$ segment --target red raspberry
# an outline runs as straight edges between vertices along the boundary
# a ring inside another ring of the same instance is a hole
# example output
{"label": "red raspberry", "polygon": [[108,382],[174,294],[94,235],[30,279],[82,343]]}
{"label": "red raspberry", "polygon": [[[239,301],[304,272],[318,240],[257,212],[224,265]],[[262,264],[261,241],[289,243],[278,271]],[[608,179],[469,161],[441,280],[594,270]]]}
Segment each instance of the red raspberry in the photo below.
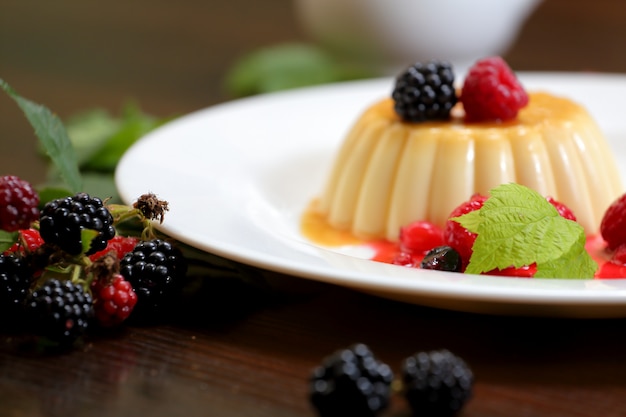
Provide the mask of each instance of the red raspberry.
{"label": "red raspberry", "polygon": [[19,236],[18,241],[11,246],[5,253],[5,254],[18,252],[22,254],[27,253],[32,253],[36,251],[44,242],[40,235],[38,230],[30,228],[32,229],[25,229],[19,231]]}
{"label": "red raspberry", "polygon": [[555,200],[551,197],[547,197],[546,199],[556,208],[560,216],[570,220],[575,221],[577,220],[574,214],[567,206],[560,202]]}
{"label": "red raspberry", "polygon": [[32,222],[39,218],[39,211],[38,207],[39,201],[39,196],[30,184],[16,176],[2,176],[0,179],[0,229],[11,232],[21,229],[26,229],[30,227]]}
{"label": "red raspberry", "polygon": [[[469,231],[456,221],[448,220],[445,227],[443,236],[444,240],[444,244],[453,248],[460,254],[462,262],[462,270],[464,271],[468,263],[472,253],[472,247],[477,236],[476,234]],[[478,194],[474,194],[470,199],[459,206],[450,214],[449,218],[458,217],[470,212],[481,208],[488,197]]]}
{"label": "red raspberry", "polygon": [[611,257],[610,262],[619,265],[626,265],[626,244],[621,244],[616,248]]}
{"label": "red raspberry", "polygon": [[115,274],[110,283],[103,285],[97,282],[92,287],[94,299],[94,306],[96,318],[101,325],[107,327],[112,327],[120,324],[130,316],[137,302],[137,296],[130,283],[120,274]]}
{"label": "red raspberry", "polygon": [[488,275],[504,276],[524,278],[532,278],[537,271],[537,267],[535,263],[531,265],[523,266],[519,268],[509,267],[501,270],[499,269],[495,269],[486,273]]}
{"label": "red raspberry", "polygon": [[416,221],[401,228],[400,233],[400,246],[402,251],[404,251],[415,254],[424,254],[435,247],[441,246],[443,243],[443,230],[432,223],[425,221]]}
{"label": "red raspberry", "polygon": [[609,249],[613,250],[626,242],[626,193],[614,202],[611,205],[606,211],[600,225],[600,232],[603,238],[607,243]]}
{"label": "red raspberry", "polygon": [[135,246],[140,240],[139,238],[130,236],[126,237],[125,236],[115,235],[112,239],[108,241],[106,248],[89,256],[92,261],[94,261],[100,258],[104,255],[114,250],[116,257],[120,260],[129,252],[133,250]]}
{"label": "red raspberry", "polygon": [[475,122],[486,121],[505,121],[514,119],[520,109],[527,105],[529,99],[527,94],[513,72],[501,57],[491,57],[479,61],[470,69],[463,86],[460,99],[464,107],[467,121]]}
{"label": "red raspberry", "polygon": [[409,253],[404,251],[400,251],[394,256],[392,260],[392,264],[397,265],[408,267],[415,267],[415,262],[412,255]]}

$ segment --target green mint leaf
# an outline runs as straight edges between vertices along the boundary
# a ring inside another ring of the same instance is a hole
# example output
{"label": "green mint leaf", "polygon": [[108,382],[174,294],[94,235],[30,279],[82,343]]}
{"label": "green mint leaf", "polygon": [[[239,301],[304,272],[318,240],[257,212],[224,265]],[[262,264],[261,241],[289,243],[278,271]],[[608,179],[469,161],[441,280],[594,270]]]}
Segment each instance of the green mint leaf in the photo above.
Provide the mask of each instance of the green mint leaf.
{"label": "green mint leaf", "polygon": [[597,264],[585,249],[585,240],[584,235],[571,247],[571,249],[567,254],[555,260],[537,265],[537,271],[535,275],[536,278],[577,278],[581,279],[593,277],[598,268]]}
{"label": "green mint leaf", "polygon": [[34,130],[45,151],[56,166],[61,176],[73,192],[79,192],[82,188],[82,180],[75,152],[64,126],[60,119],[44,106],[40,105],[22,97],[2,79],[0,79],[0,88],[4,90],[18,105],[21,108]]}
{"label": "green mint leaf", "polygon": [[534,277],[592,278],[596,268],[589,267],[596,263],[583,255],[585,238],[584,229],[579,224],[561,217],[553,206],[546,199],[536,192],[518,184],[505,184],[492,189],[482,208],[454,219],[462,225],[478,235],[474,244],[472,256],[465,272],[477,274],[488,272],[496,268],[519,267],[536,263],[539,272]]}
{"label": "green mint leaf", "polygon": [[0,230],[0,253],[1,253],[9,249],[12,245],[18,241],[19,237],[19,232],[11,232]]}

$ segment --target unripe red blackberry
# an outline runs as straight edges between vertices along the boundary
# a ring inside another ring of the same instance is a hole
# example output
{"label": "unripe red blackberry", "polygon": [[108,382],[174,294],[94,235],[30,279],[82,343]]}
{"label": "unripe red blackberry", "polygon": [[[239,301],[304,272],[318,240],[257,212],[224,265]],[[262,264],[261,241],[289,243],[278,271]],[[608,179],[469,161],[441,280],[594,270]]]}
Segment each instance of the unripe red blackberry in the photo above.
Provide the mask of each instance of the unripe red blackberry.
{"label": "unripe red blackberry", "polygon": [[45,205],[40,214],[40,235],[46,243],[55,245],[69,254],[77,255],[83,252],[82,231],[88,229],[97,232],[85,254],[89,255],[106,248],[107,242],[115,236],[115,232],[112,215],[99,198],[92,197],[85,193],[79,193],[71,197],[62,198],[51,201]]}
{"label": "unripe red blackberry", "polygon": [[0,179],[0,229],[11,232],[16,230],[29,228],[33,221],[37,220],[39,216],[38,203],[39,205],[39,196],[30,184],[16,176],[2,176]]}

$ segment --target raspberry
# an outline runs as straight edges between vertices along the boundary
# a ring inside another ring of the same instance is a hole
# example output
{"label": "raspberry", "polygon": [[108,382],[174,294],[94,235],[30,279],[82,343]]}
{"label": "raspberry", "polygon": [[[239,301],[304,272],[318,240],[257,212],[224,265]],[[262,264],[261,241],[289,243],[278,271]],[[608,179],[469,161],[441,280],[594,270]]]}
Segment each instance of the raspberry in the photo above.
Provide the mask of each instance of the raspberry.
{"label": "raspberry", "polygon": [[18,312],[28,293],[32,280],[32,276],[30,269],[22,258],[14,255],[10,255],[0,254],[0,311],[3,315],[10,314]]}
{"label": "raspberry", "polygon": [[451,111],[457,101],[454,85],[454,74],[450,64],[443,62],[432,61],[426,64],[416,63],[397,77],[392,96],[395,103],[395,111],[403,120],[411,122],[421,122],[429,120],[439,120],[448,119]]}
{"label": "raspberry", "polygon": [[130,316],[137,301],[137,296],[129,282],[125,280],[122,275],[116,274],[109,282],[103,285],[97,281],[93,284],[92,289],[94,296],[94,303],[95,317],[102,326],[107,327],[112,327],[120,324]]}
{"label": "raspberry", "polygon": [[140,240],[139,238],[130,236],[125,236],[116,235],[112,239],[108,241],[106,248],[89,256],[92,261],[94,261],[100,258],[104,255],[110,252],[114,252],[117,258],[117,259],[121,260],[127,253],[133,250],[136,245]]}
{"label": "raspberry", "polygon": [[62,346],[70,346],[80,337],[84,335],[94,315],[93,303],[91,295],[83,289],[81,285],[70,281],[51,278],[46,281],[29,295],[26,300],[27,313],[34,333]]}
{"label": "raspberry", "polygon": [[512,266],[502,269],[495,269],[490,271],[485,274],[490,275],[503,276],[525,278],[529,278],[533,277],[537,270],[536,262],[532,264],[516,268]]}
{"label": "raspberry", "polygon": [[39,197],[37,193],[30,184],[16,176],[2,176],[0,179],[0,229],[11,232],[29,228],[33,221],[37,220],[39,216],[39,211],[38,207],[39,201]]}
{"label": "raspberry", "polygon": [[403,380],[406,398],[415,415],[436,416],[447,416],[452,415],[461,409],[471,396],[474,378],[471,370],[462,359],[445,350],[426,352],[419,352],[405,359],[403,366]]}
{"label": "raspberry", "polygon": [[603,238],[607,243],[609,249],[614,250],[619,246],[626,243],[626,194],[624,194],[609,206],[604,215],[600,227],[600,232]]}
{"label": "raspberry", "polygon": [[576,221],[576,218],[573,212],[564,204],[558,201],[551,197],[547,197],[546,199],[556,208],[560,216],[573,221]]}
{"label": "raspberry", "polygon": [[125,255],[120,262],[120,272],[131,284],[137,294],[138,300],[133,316],[144,318],[151,316],[156,316],[163,311],[163,307],[170,303],[182,286],[187,267],[186,262],[180,251],[169,242],[159,239],[147,241],[140,241],[133,250]]}
{"label": "raspberry", "polygon": [[475,193],[471,198],[454,209],[445,225],[444,234],[444,244],[453,248],[459,253],[462,263],[462,271],[465,269],[472,254],[472,247],[477,236],[476,234],[469,231],[459,223],[449,218],[458,217],[462,215],[481,208],[488,197],[476,194]]}
{"label": "raspberry", "polygon": [[99,198],[91,197],[85,193],[79,193],[74,196],[54,200],[46,204],[40,214],[40,234],[46,243],[56,245],[63,250],[72,255],[77,255],[83,252],[82,232],[87,229],[96,231],[97,235],[92,239],[90,245],[85,254],[90,255],[107,247],[107,242],[115,236],[115,232],[112,215]]}
{"label": "raspberry", "polygon": [[439,246],[443,243],[443,233],[441,229],[432,223],[425,221],[417,221],[401,228],[399,237],[401,250],[411,253],[418,254],[422,254],[427,252],[434,247]]}
{"label": "raspberry", "polygon": [[392,264],[401,266],[410,267],[414,267],[415,265],[415,261],[411,253],[404,251],[399,251],[393,258],[392,260]]}
{"label": "raspberry", "polygon": [[35,229],[25,229],[19,231],[19,236],[18,241],[11,246],[4,254],[17,253],[24,255],[30,253],[34,253],[44,242],[40,235],[39,231]]}
{"label": "raspberry", "polygon": [[428,252],[421,262],[420,266],[422,269],[426,269],[455,272],[461,272],[462,268],[462,264],[461,257],[456,250],[448,246],[438,246]]}
{"label": "raspberry", "polygon": [[626,244],[621,244],[614,250],[612,256],[611,254],[610,262],[617,265],[626,265]]}
{"label": "raspberry", "polygon": [[460,100],[463,104],[467,121],[475,122],[486,121],[505,121],[514,119],[520,109],[527,105],[529,98],[523,87],[505,61],[499,57],[491,57],[479,61],[470,69],[463,85]]}
{"label": "raspberry", "polygon": [[337,351],[325,359],[322,364],[314,369],[310,381],[310,400],[321,416],[327,417],[364,416],[374,416],[389,405],[390,390],[393,374],[389,366],[376,359],[368,347],[363,344],[357,344],[348,348]]}
{"label": "raspberry", "polygon": [[[450,215],[444,230],[444,243],[459,252],[463,264],[462,269],[464,271],[473,252],[472,248],[477,236],[476,234],[469,231],[462,226],[457,222],[449,219],[454,217],[458,217],[462,215],[481,208],[487,199],[487,197],[476,194],[470,200],[463,203],[454,210]],[[550,197],[546,197],[547,201],[553,205],[561,216],[570,220],[577,221],[571,210],[566,206]],[[518,272],[513,269],[507,269],[499,271],[494,271],[494,275],[521,276],[532,276],[537,269],[526,267]]]}

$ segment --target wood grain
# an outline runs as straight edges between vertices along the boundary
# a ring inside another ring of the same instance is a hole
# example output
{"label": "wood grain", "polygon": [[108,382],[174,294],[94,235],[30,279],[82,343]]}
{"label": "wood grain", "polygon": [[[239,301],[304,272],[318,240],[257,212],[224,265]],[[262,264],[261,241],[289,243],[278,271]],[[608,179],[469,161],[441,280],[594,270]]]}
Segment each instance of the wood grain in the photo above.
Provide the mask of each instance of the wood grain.
{"label": "wood grain", "polygon": [[[344,289],[279,275],[266,287],[237,280],[207,277],[201,290],[181,304],[170,322],[155,326],[129,326],[114,334],[97,334],[75,352],[62,355],[38,355],[22,350],[17,335],[8,331],[0,335],[0,415],[12,417],[91,416],[219,416],[302,417],[315,415],[307,401],[307,378],[312,367],[333,350],[358,341],[366,343],[397,372],[403,358],[416,351],[446,347],[465,358],[477,376],[474,396],[461,415],[465,417],[626,417],[626,336],[624,320],[579,320],[505,317],[459,313],[397,303]],[[182,114],[230,99],[223,90],[223,76],[239,56],[256,48],[285,41],[307,39],[299,28],[289,0],[180,0],[146,0],[97,2],[72,0],[4,0],[0,8],[0,76],[24,95],[53,109],[62,117],[96,105],[117,113],[127,99],[135,99],[146,111],[163,116]],[[612,0],[546,0],[524,27],[517,42],[506,55],[512,67],[522,70],[548,70],[626,72],[626,55],[622,50],[626,35],[626,4]],[[45,178],[45,167],[36,155],[36,141],[24,118],[9,99],[0,95],[0,171],[19,175],[36,182]],[[384,416],[409,416],[405,403],[397,395]]]}

